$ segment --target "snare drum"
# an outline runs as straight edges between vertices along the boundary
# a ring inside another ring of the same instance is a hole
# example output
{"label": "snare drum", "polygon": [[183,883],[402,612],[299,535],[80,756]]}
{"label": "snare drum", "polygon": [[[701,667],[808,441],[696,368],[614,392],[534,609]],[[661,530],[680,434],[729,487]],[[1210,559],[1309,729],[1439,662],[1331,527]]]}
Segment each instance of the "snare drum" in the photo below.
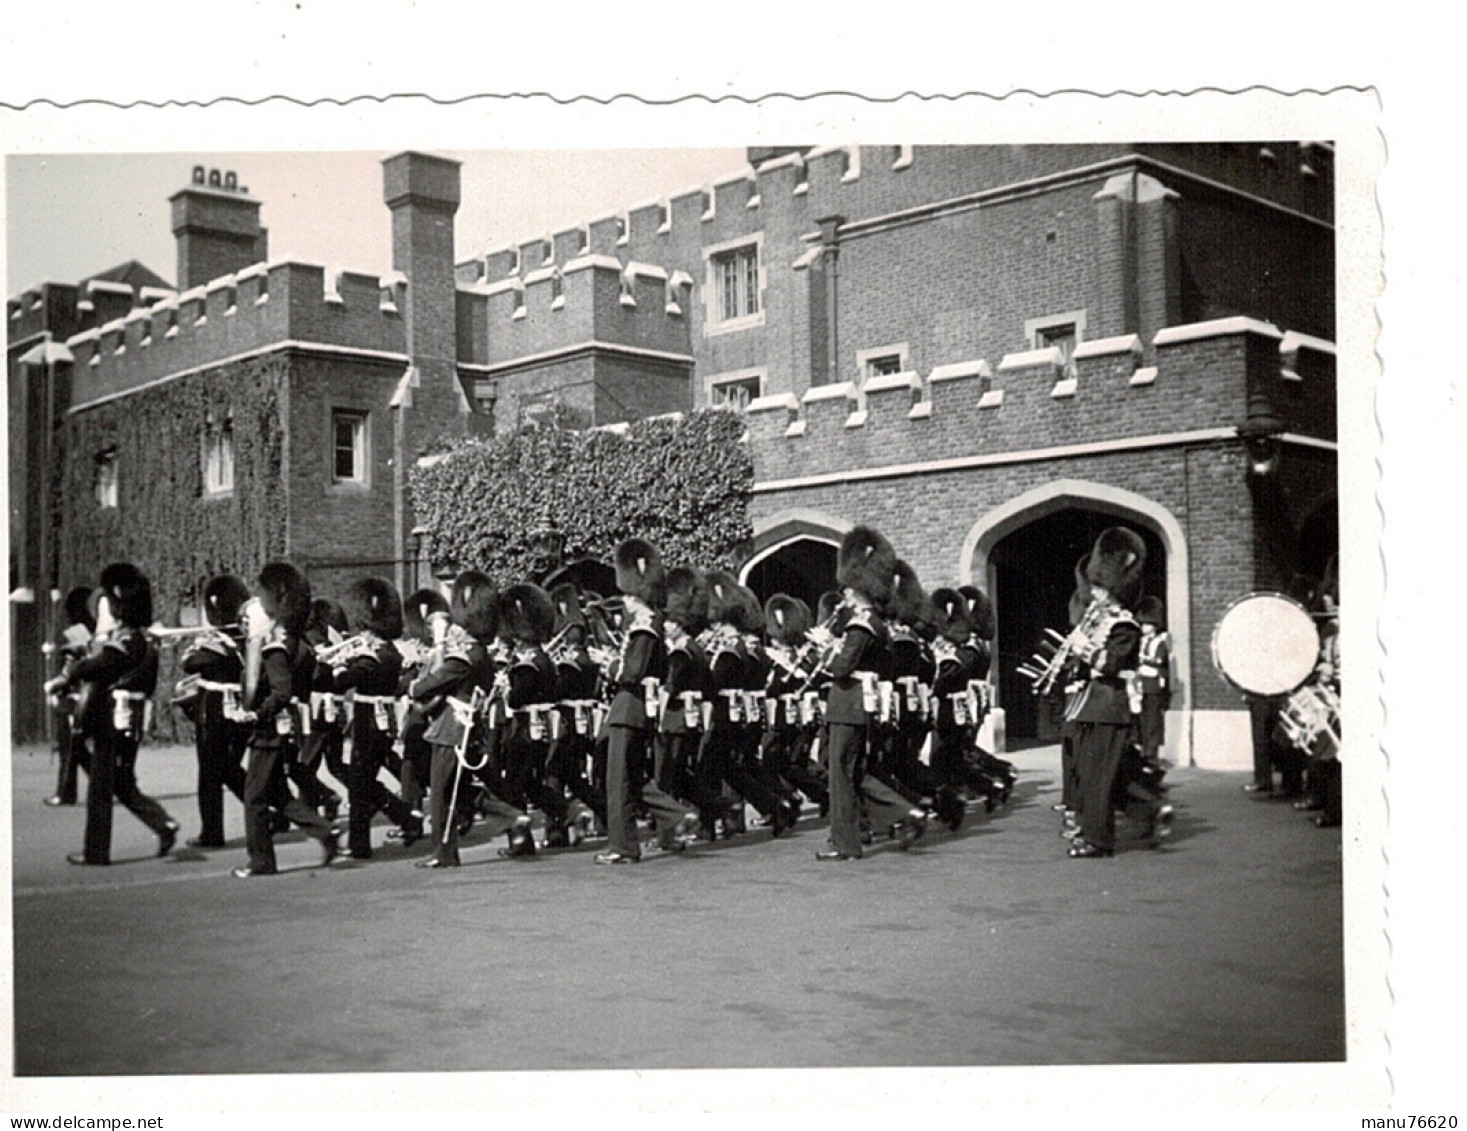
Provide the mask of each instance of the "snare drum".
{"label": "snare drum", "polygon": [[1288,695],[1298,689],[1312,675],[1320,650],[1320,638],[1312,617],[1298,601],[1278,593],[1263,592],[1246,595],[1229,606],[1213,631],[1212,654],[1215,667],[1230,684],[1244,694],[1264,696]]}

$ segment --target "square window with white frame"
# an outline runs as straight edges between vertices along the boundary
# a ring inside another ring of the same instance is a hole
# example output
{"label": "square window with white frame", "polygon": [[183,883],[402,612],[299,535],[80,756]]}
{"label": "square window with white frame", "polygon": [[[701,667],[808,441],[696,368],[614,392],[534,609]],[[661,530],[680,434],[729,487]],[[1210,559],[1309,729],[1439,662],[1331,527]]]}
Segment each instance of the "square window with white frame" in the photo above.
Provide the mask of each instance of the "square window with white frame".
{"label": "square window with white frame", "polygon": [[707,267],[707,320],[710,331],[738,329],[763,323],[762,280],[760,241],[755,238],[734,245],[710,248],[705,252]]}
{"label": "square window with white frame", "polygon": [[857,384],[862,389],[871,378],[890,375],[908,370],[909,346],[907,342],[879,346],[857,351]]}
{"label": "square window with white frame", "polygon": [[1075,374],[1073,355],[1076,347],[1083,339],[1085,327],[1085,312],[1080,310],[1027,321],[1025,328],[1030,347],[1035,350],[1057,348],[1060,352],[1063,370],[1067,378]]}
{"label": "square window with white frame", "polygon": [[333,410],[331,419],[332,435],[332,482],[336,484],[365,484],[367,477],[367,414],[359,411]]}
{"label": "square window with white frame", "polygon": [[710,385],[710,404],[715,407],[729,407],[741,412],[747,409],[750,403],[762,396],[763,386],[763,374],[756,373],[723,379],[715,379]]}

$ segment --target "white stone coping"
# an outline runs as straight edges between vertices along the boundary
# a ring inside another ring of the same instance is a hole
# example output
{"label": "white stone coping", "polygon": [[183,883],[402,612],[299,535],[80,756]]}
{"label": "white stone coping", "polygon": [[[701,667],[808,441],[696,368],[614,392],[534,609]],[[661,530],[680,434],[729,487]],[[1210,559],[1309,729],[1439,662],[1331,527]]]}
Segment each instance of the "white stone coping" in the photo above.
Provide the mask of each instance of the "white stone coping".
{"label": "white stone coping", "polygon": [[626,275],[631,278],[642,277],[658,279],[665,282],[669,279],[668,272],[660,266],[636,261],[629,261],[625,268]]}
{"label": "white stone coping", "polygon": [[1078,360],[1092,357],[1105,356],[1127,353],[1141,353],[1142,343],[1139,334],[1132,334],[1081,342],[1075,348],[1072,354],[1073,359]]}
{"label": "white stone coping", "polygon": [[608,269],[615,270],[619,272],[623,270],[621,262],[613,256],[602,254],[590,254],[576,257],[567,262],[562,269],[562,274],[569,274],[574,272],[598,267]]}
{"label": "white stone coping", "polygon": [[864,391],[868,394],[892,391],[904,389],[910,392],[920,392],[922,385],[920,375],[915,371],[903,371],[895,373],[873,377],[867,380]]}
{"label": "white stone coping", "polygon": [[124,294],[129,296],[133,295],[133,289],[129,284],[96,279],[87,282],[86,291],[90,295],[99,292],[115,294]]}
{"label": "white stone coping", "polygon": [[854,382],[847,381],[838,383],[813,387],[805,393],[801,399],[804,404],[843,399],[855,400],[859,397]]}
{"label": "white stone coping", "polygon": [[929,383],[933,384],[946,381],[978,377],[991,378],[994,373],[985,359],[973,359],[971,360],[945,364],[935,367],[929,375]]}
{"label": "white stone coping", "polygon": [[678,269],[673,272],[669,280],[669,285],[674,288],[691,287],[695,284],[691,275],[684,270]]}
{"label": "white stone coping", "polygon": [[797,151],[768,159],[756,167],[756,172],[762,173],[774,170],[788,165],[797,167],[805,163],[803,155]]}
{"label": "white stone coping", "polygon": [[1155,366],[1138,368],[1127,383],[1132,386],[1140,386],[1154,384],[1159,370]]}
{"label": "white stone coping", "polygon": [[1153,339],[1153,345],[1160,346],[1208,338],[1250,333],[1281,339],[1284,333],[1270,322],[1242,316],[1238,316],[1165,328],[1157,332]]}
{"label": "white stone coping", "polygon": [[1306,349],[1335,356],[1337,352],[1335,343],[1295,331],[1288,331],[1283,336],[1279,348],[1281,354],[1292,354],[1301,349]]}
{"label": "white stone coping", "polygon": [[241,269],[233,274],[233,278],[237,281],[261,275],[266,275],[268,271],[266,262],[256,262]]}
{"label": "white stone coping", "polygon": [[790,423],[784,434],[786,438],[802,437],[806,435],[807,427],[807,422],[803,420],[797,420]]}
{"label": "white stone coping", "polygon": [[1059,347],[1048,347],[1040,349],[1031,350],[1005,355],[998,366],[999,372],[1044,365],[1059,366],[1063,365],[1063,353]]}
{"label": "white stone coping", "polygon": [[766,395],[754,399],[745,408],[745,414],[761,413],[781,409],[791,412],[798,412],[800,405],[800,399],[792,392]]}
{"label": "white stone coping", "polygon": [[685,414],[681,411],[673,411],[652,416],[645,418],[649,421],[669,421],[673,423],[681,423],[685,418]]}
{"label": "white stone coping", "polygon": [[931,418],[933,405],[929,399],[915,403],[908,412],[908,419],[926,419]]}
{"label": "white stone coping", "polygon": [[845,422],[844,427],[848,429],[852,428],[863,427],[867,424],[868,414],[866,410],[862,409],[853,412],[849,414]]}
{"label": "white stone coping", "polygon": [[990,389],[983,394],[980,398],[978,406],[981,409],[987,409],[1000,407],[1003,403],[1004,393],[1003,389]]}
{"label": "white stone coping", "polygon": [[1052,398],[1057,399],[1071,398],[1075,396],[1078,388],[1078,381],[1074,378],[1067,378],[1056,382],[1050,394]]}
{"label": "white stone coping", "polygon": [[167,299],[177,292],[170,288],[163,287],[143,286],[139,293],[139,297],[145,301]]}
{"label": "white stone coping", "polygon": [[516,276],[487,284],[461,284],[456,288],[458,292],[477,296],[488,297],[512,291],[520,292],[524,291],[524,280]]}
{"label": "white stone coping", "polygon": [[824,245],[816,244],[797,257],[792,264],[792,270],[802,270],[807,268],[821,256]]}
{"label": "white stone coping", "polygon": [[523,278],[523,282],[527,286],[548,281],[556,277],[557,269],[552,266],[539,268],[532,272],[526,274]]}

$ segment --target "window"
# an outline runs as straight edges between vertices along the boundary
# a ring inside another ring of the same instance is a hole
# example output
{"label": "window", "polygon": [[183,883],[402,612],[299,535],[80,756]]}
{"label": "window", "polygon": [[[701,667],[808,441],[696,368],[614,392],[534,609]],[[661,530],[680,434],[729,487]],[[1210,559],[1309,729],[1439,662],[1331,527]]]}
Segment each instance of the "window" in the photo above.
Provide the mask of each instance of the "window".
{"label": "window", "polygon": [[478,413],[492,417],[497,397],[497,382],[486,379],[478,379],[473,382],[473,389],[475,409]]}
{"label": "window", "polygon": [[234,443],[231,424],[227,421],[220,425],[209,426],[204,436],[203,470],[204,492],[207,496],[232,493],[234,485]]}
{"label": "window", "polygon": [[1083,340],[1086,320],[1085,311],[1081,310],[1030,320],[1025,323],[1025,332],[1032,350],[1059,348],[1065,377],[1073,377],[1075,373],[1073,356],[1076,345]]}
{"label": "window", "polygon": [[332,482],[365,484],[367,467],[366,452],[366,424],[367,418],[365,413],[341,410],[334,410],[332,414]]}
{"label": "window", "polygon": [[900,354],[883,354],[866,360],[864,377],[868,378],[894,374],[902,372],[903,364]]}
{"label": "window", "polygon": [[98,454],[96,461],[95,490],[99,507],[114,509],[118,507],[118,476],[117,455],[115,449],[110,449]]}
{"label": "window", "polygon": [[762,395],[762,374],[757,373],[725,379],[715,379],[710,386],[710,404],[716,407],[729,407],[741,412],[746,409],[751,402]]}
{"label": "window", "polygon": [[905,342],[885,345],[857,351],[856,360],[857,364],[858,384],[862,389],[871,378],[905,372],[908,367],[909,345]]}

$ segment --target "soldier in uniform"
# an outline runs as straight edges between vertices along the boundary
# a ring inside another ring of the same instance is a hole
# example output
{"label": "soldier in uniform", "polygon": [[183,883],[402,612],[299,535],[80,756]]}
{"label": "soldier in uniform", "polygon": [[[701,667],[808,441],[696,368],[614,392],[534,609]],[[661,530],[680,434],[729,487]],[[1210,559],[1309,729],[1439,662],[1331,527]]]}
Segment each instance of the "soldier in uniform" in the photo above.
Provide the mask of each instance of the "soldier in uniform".
{"label": "soldier in uniform", "polygon": [[775,837],[794,827],[798,819],[800,803],[791,786],[762,758],[767,690],[772,666],[764,645],[765,617],[763,608],[754,592],[741,584],[736,588],[740,606],[738,618],[743,648],[742,678],[739,685],[742,691],[742,722],[735,730],[735,753],[730,783],[736,794],[744,798],[761,815],[761,824],[771,827]]}
{"label": "soldier in uniform", "polygon": [[1170,702],[1170,666],[1171,638],[1166,630],[1164,605],[1158,597],[1146,596],[1137,605],[1136,618],[1141,628],[1139,662],[1136,671],[1141,698],[1139,721],[1140,740],[1143,759],[1147,765],[1160,769],[1160,752],[1164,740],[1165,714]]}
{"label": "soldier in uniform", "polygon": [[[556,610],[555,647],[549,652],[556,669],[556,695],[560,724],[552,738],[548,768],[549,781],[586,807],[604,829],[606,818],[606,797],[592,780],[590,765],[594,738],[598,669],[587,649],[589,624],[578,589],[573,582],[562,582],[548,591]],[[580,815],[565,832],[566,846],[573,846],[586,836],[588,822]],[[559,846],[560,834],[547,835],[547,844]]]}
{"label": "soldier in uniform", "polygon": [[[1086,576],[1091,588],[1090,631],[1078,650],[1090,676],[1070,714],[1077,725],[1076,751],[1081,789],[1080,836],[1073,840],[1068,854],[1074,858],[1111,856],[1115,848],[1115,802],[1118,798],[1117,783],[1133,728],[1125,673],[1135,671],[1141,632],[1131,609],[1138,598],[1146,555],[1145,544],[1135,532],[1123,527],[1111,527],[1100,534],[1086,566]],[[1167,832],[1170,809],[1132,797],[1122,788],[1129,817],[1141,822],[1148,840]]]}
{"label": "soldier in uniform", "polygon": [[[965,752],[972,747],[976,724],[968,691],[970,682],[978,678],[980,654],[976,646],[965,599],[955,589],[941,588],[934,591],[931,598],[936,614],[940,642],[934,646],[937,657],[937,673],[933,688],[936,716],[932,765],[945,790],[960,791],[969,778]],[[960,825],[963,811],[961,807],[945,818],[955,832]]]}
{"label": "soldier in uniform", "polygon": [[765,762],[784,780],[817,805],[822,817],[828,812],[829,798],[826,777],[811,756],[812,741],[816,732],[816,711],[806,698],[804,659],[813,622],[811,610],[803,600],[780,593],[770,597],[765,607],[766,621],[770,642],[767,650],[773,662],[768,693],[774,717],[766,724]]}
{"label": "soldier in uniform", "polygon": [[114,797],[158,835],[158,856],[168,855],[175,842],[179,826],[159,803],[139,790],[135,770],[145,705],[157,685],[158,649],[143,631],[152,620],[152,597],[149,579],[131,563],[115,563],[102,570],[96,617],[96,647],[83,658],[70,660],[61,674],[46,683],[46,691],[61,693],[77,686],[82,734],[92,742],[84,852],[68,854],[68,862],[81,865],[109,864]]}
{"label": "soldier in uniform", "polygon": [[393,642],[401,636],[403,621],[401,599],[393,583],[381,578],[362,578],[349,586],[342,603],[354,641],[350,654],[339,655],[333,665],[333,692],[341,696],[352,692],[351,753],[348,769],[348,854],[355,859],[370,859],[373,853],[370,832],[372,818],[380,809],[403,831],[402,842],[408,846],[423,835],[423,819],[378,779],[391,754],[395,727],[395,705],[400,680],[401,656]]}
{"label": "soldier in uniform", "polygon": [[448,602],[439,591],[425,587],[413,593],[404,604],[404,632],[397,646],[404,657],[398,696],[407,702],[399,735],[402,751],[401,796],[417,818],[422,819],[423,800],[430,772],[432,750],[424,738],[428,722],[408,693],[408,688],[417,678],[430,673],[443,656],[439,638],[450,622]]}
{"label": "soldier in uniform", "polygon": [[[341,796],[322,781],[319,775],[323,765],[342,787],[346,787],[348,775],[344,752],[345,710],[341,697],[335,693],[333,671],[327,663],[314,664],[309,699],[309,728],[302,738],[298,761],[303,777],[316,784],[310,795],[302,798],[312,804],[330,821],[335,821],[340,810]],[[345,613],[338,602],[323,597],[311,601],[311,611],[303,637],[315,652],[341,642],[349,630]]]}
{"label": "soldier in uniform", "polygon": [[663,635],[663,608],[666,597],[667,572],[654,545],[641,539],[629,537],[616,548],[614,559],[617,585],[624,597],[622,636],[618,657],[607,677],[613,695],[607,721],[607,810],[609,843],[607,849],[594,857],[596,863],[610,865],[636,863],[641,857],[636,818],[638,804],[645,801],[656,820],[674,825],[684,818],[696,819],[696,815],[677,809],[664,809],[660,790],[643,791],[648,782],[650,743],[658,710],[657,689],[666,674],[667,658]]}
{"label": "soldier in uniform", "polygon": [[180,670],[199,679],[194,711],[200,833],[186,842],[190,847],[217,848],[224,847],[224,792],[226,788],[243,802],[245,782],[244,757],[249,735],[247,730],[226,713],[226,699],[237,709],[243,670],[241,611],[250,594],[242,579],[228,574],[214,577],[205,585],[203,606],[206,619],[215,630],[196,639],[180,658]]}
{"label": "soldier in uniform", "polygon": [[[89,754],[79,726],[74,725],[73,713],[77,701],[74,694],[55,694],[50,699],[56,720],[59,764],[56,791],[43,802],[49,806],[73,805],[77,802],[78,768],[89,770]],[[66,623],[53,643],[48,646],[49,654],[55,656],[63,672],[67,664],[85,656],[93,637],[95,618],[91,608],[92,590],[84,586],[76,586],[67,593],[62,606]]]}
{"label": "soldier in uniform", "polygon": [[839,550],[837,578],[849,611],[840,627],[840,650],[828,666],[830,685],[827,701],[828,755],[830,790],[830,843],[815,855],[821,860],[859,859],[863,852],[859,828],[859,805],[864,801],[873,827],[897,827],[903,849],[909,848],[925,831],[925,813],[876,778],[864,775],[864,762],[868,752],[868,730],[877,710],[876,674],[871,667],[885,643],[886,627],[876,607],[889,601],[895,576],[896,554],[888,541],[872,528],[858,525],[845,535]]}
{"label": "soldier in uniform", "polygon": [[[723,796],[715,781],[699,778],[697,761],[700,742],[705,729],[705,717],[711,717],[711,680],[707,655],[699,638],[708,625],[709,593],[707,578],[693,567],[676,567],[668,571],[664,632],[667,657],[666,703],[660,715],[656,752],[656,776],[661,789],[670,796],[684,799],[698,811],[699,826],[705,837],[715,829],[718,818],[726,811]],[[664,839],[664,848],[679,843]]]}
{"label": "soldier in uniform", "polygon": [[329,865],[338,853],[337,835],[330,822],[288,790],[285,763],[295,758],[299,704],[308,703],[315,661],[311,646],[301,637],[311,611],[310,584],[296,568],[285,561],[264,565],[256,582],[255,599],[245,604],[246,652],[242,680],[243,720],[252,726],[244,802],[248,864],[233,870],[235,877],[246,878],[277,873],[271,826],[271,804],[322,844],[322,866]]}

